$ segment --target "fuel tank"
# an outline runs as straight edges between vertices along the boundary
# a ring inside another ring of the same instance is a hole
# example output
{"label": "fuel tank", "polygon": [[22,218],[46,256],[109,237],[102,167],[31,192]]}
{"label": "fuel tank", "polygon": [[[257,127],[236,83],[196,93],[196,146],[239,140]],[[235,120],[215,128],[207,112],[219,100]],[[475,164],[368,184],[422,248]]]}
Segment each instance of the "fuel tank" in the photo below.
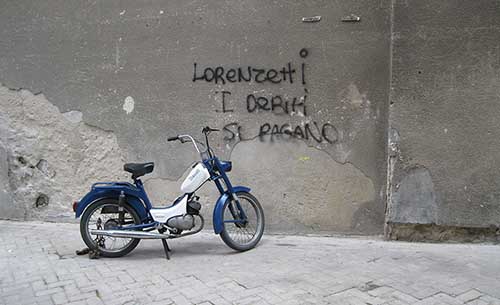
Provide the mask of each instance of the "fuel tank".
{"label": "fuel tank", "polygon": [[183,182],[181,186],[181,191],[185,193],[192,193],[197,190],[200,186],[210,178],[210,174],[207,169],[203,163],[199,162],[192,169],[187,177]]}

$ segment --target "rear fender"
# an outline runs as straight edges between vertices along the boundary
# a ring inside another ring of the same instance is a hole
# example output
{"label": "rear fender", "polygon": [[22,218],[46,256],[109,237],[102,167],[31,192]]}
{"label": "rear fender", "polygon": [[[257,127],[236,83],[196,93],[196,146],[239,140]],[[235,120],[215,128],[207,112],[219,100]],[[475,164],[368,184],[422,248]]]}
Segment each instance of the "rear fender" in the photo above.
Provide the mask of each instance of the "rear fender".
{"label": "rear fender", "polygon": [[114,198],[118,199],[118,197],[122,190],[126,197],[126,201],[131,207],[135,209],[139,216],[144,222],[148,217],[148,212],[142,200],[136,196],[138,195],[132,193],[127,187],[110,189],[108,188],[95,188],[93,187],[91,191],[84,196],[78,203],[75,214],[75,218],[80,217],[87,207],[98,200],[106,198]]}
{"label": "rear fender", "polygon": [[[227,192],[220,196],[216,203],[214,210],[213,217],[213,221],[214,231],[216,234],[220,234],[224,228],[223,223],[223,208],[226,201],[226,200],[230,199],[230,194],[231,193]],[[249,193],[251,189],[243,186],[236,186],[232,188],[234,192],[245,192]]]}

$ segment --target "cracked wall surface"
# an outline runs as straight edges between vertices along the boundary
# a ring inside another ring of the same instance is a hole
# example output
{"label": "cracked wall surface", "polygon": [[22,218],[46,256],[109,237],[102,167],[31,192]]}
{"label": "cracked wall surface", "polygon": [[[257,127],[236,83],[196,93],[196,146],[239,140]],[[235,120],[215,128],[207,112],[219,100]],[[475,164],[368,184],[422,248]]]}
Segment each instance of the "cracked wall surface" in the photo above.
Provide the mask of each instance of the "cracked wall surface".
{"label": "cracked wall surface", "polygon": [[[231,181],[236,185],[249,185],[266,212],[266,228],[273,232],[306,233],[333,232],[348,233],[379,232],[382,227],[383,214],[378,211],[375,203],[377,196],[374,184],[371,179],[353,165],[331,162],[331,157],[323,151],[309,147],[302,142],[279,144],[267,144],[255,140],[238,143],[231,156],[235,161],[231,175]],[[164,179],[147,179],[145,183],[147,190],[154,194],[151,200],[164,204],[173,201],[186,172],[179,181],[171,181]],[[206,220],[211,223],[213,204],[217,198],[218,193],[213,185],[207,185],[199,194],[203,204],[202,213]]]}
{"label": "cracked wall surface", "polygon": [[[393,55],[390,116],[389,121],[393,136],[389,137],[390,190],[388,208],[388,221],[390,225],[407,224],[426,224],[433,228],[474,227],[500,227],[500,175],[498,170],[500,141],[500,33],[500,1],[477,1],[395,1],[393,33]],[[416,228],[412,226],[403,226],[403,232],[392,232],[396,235],[407,235]]]}
{"label": "cracked wall surface", "polygon": [[0,85],[0,149],[1,155],[0,166],[2,170],[0,177],[0,214],[2,218],[17,219],[58,219],[74,217],[72,210],[72,202],[83,196],[89,189],[91,183],[126,177],[121,170],[123,159],[115,134],[87,125],[80,120],[74,120],[75,114],[62,113],[41,94],[35,95],[26,90],[12,90]]}
{"label": "cracked wall surface", "polygon": [[[155,161],[155,172],[144,179],[155,204],[164,205],[178,194],[179,179],[197,156],[189,146],[164,142],[166,137],[187,132],[201,139],[200,129],[207,125],[223,130],[211,137],[215,149],[222,157],[234,161],[234,183],[250,185],[265,207],[270,230],[301,232],[330,231],[375,234],[382,232],[385,206],[386,172],[385,155],[389,77],[391,2],[387,1],[318,1],[311,5],[302,1],[231,1],[231,5],[201,1],[95,1],[37,2],[22,0],[0,4],[0,81],[5,84],[4,96],[28,94],[24,91],[7,90],[24,88],[35,94],[33,100],[41,99],[59,120],[43,128],[47,139],[34,146],[38,135],[30,135],[31,122],[10,105],[2,110],[2,119],[10,124],[2,134],[13,133],[19,135],[5,147],[8,161],[0,158],[0,166],[12,168],[16,175],[2,178],[0,182],[9,193],[21,192],[23,185],[33,185],[25,195],[2,195],[9,210],[20,209],[15,215],[24,213],[29,218],[50,213],[56,215],[71,214],[62,207],[72,201],[95,181],[124,179],[121,162]],[[48,207],[32,209],[35,190],[40,189],[49,197]],[[17,141],[24,149],[26,164],[16,164],[18,153],[12,148]],[[353,13],[363,16],[360,23],[341,22],[342,18]],[[321,14],[321,23],[304,23],[301,18]],[[206,195],[207,212],[217,195],[207,190]],[[23,106],[24,112],[40,111],[36,102]],[[60,160],[46,150],[59,148]],[[84,172],[84,178],[71,173],[76,167]],[[92,160],[98,156],[101,163],[93,165]],[[54,136],[67,129],[61,139]],[[105,153],[98,147],[106,145]]]}

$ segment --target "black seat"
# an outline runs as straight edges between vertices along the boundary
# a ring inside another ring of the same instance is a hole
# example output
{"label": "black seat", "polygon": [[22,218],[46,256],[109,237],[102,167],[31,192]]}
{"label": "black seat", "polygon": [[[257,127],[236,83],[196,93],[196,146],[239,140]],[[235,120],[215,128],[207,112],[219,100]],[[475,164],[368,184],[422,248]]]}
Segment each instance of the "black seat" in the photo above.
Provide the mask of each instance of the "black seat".
{"label": "black seat", "polygon": [[132,178],[137,178],[153,171],[154,167],[154,162],[148,162],[146,163],[128,163],[124,164],[124,170],[128,172],[132,173]]}

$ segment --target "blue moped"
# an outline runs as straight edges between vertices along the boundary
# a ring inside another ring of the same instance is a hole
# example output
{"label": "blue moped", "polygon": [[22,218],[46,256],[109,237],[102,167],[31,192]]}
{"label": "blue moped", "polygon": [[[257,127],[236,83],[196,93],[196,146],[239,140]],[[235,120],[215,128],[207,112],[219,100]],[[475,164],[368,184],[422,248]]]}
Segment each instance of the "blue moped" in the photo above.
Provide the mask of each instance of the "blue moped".
{"label": "blue moped", "polygon": [[[214,230],[228,246],[238,251],[244,251],[254,248],[261,239],[264,229],[264,213],[260,204],[247,187],[232,185],[227,175],[232,169],[232,162],[219,160],[210,147],[208,137],[209,133],[218,130],[206,126],[202,131],[205,137],[205,144],[199,142],[189,135],[180,135],[168,138],[169,141],[191,142],[201,158],[201,162],[196,162],[181,186],[182,194],[169,207],[153,207],[147,195],[140,177],[154,170],[154,162],[124,164],[124,170],[132,174],[133,183],[125,182],[99,182],[93,184],[90,191],[79,201],[74,203],[73,207],[77,218],[81,216],[80,231],[83,240],[90,250],[96,251],[103,257],[119,257],[127,254],[135,248],[141,239],[161,239],[168,260],[170,249],[166,240],[183,237],[200,232],[203,228],[204,220],[200,212],[201,206],[195,193],[206,181],[213,181],[220,193],[213,212],[213,224]],[[205,150],[200,150],[198,144],[204,145]]]}

